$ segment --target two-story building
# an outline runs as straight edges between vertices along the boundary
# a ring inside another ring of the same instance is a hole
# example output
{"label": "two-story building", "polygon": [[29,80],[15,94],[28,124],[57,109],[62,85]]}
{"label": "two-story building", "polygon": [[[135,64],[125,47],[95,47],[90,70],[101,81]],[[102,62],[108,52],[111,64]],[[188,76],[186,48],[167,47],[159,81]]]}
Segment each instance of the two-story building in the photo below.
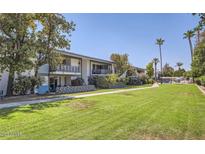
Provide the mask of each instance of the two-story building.
{"label": "two-story building", "polygon": [[89,76],[96,75],[103,75],[110,74],[114,73],[114,69],[113,62],[111,61],[101,59],[82,55],[71,52],[64,51],[58,50],[63,56],[64,58],[62,63],[57,66],[57,68],[53,69],[49,69],[48,65],[47,64],[40,67],[39,72],[38,70],[39,76],[44,77],[44,81],[49,82],[50,88],[51,90],[55,91],[56,87],[72,86],[71,85],[71,80],[73,80],[79,77],[83,79],[87,85]]}
{"label": "two-story building", "polygon": [[[79,77],[83,79],[87,85],[89,76],[96,75],[103,75],[110,74],[114,73],[114,68],[113,64],[114,64],[112,61],[96,58],[82,55],[71,52],[59,50],[57,52],[61,53],[64,57],[62,63],[57,66],[57,67],[53,69],[49,69],[49,68],[48,64],[43,65],[39,68],[38,72],[38,76],[40,76],[43,80],[43,85],[46,86],[52,90],[50,91],[55,91],[56,88],[59,87],[71,86],[71,80],[73,80]],[[4,72],[2,75],[2,80],[0,80],[0,90],[3,90],[4,94],[6,94],[8,77],[8,72]],[[33,76],[34,72],[33,70],[25,72],[24,75],[30,76]]]}

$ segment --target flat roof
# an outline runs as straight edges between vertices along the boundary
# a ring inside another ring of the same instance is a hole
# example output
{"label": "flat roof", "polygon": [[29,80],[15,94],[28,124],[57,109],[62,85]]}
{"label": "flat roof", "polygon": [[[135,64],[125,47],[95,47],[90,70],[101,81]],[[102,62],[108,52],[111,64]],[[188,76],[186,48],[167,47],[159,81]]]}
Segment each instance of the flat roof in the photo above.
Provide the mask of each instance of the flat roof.
{"label": "flat roof", "polygon": [[115,62],[108,60],[106,60],[98,58],[87,56],[83,55],[68,51],[64,50],[56,50],[59,52],[65,55],[66,55],[78,58],[84,58],[99,62],[112,64]]}

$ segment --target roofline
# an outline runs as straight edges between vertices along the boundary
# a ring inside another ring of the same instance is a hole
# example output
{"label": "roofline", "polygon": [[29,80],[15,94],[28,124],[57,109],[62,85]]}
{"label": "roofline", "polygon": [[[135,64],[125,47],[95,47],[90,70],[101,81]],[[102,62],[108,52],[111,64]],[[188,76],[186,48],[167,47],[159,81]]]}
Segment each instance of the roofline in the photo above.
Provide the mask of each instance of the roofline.
{"label": "roofline", "polygon": [[78,58],[84,58],[99,62],[107,63],[112,64],[114,64],[114,62],[112,61],[102,59],[88,56],[83,55],[68,51],[64,50],[60,50],[58,49],[55,51],[57,51],[63,54]]}
{"label": "roofline", "polygon": [[146,69],[137,67],[134,66],[135,69],[137,69],[141,70],[146,71]]}

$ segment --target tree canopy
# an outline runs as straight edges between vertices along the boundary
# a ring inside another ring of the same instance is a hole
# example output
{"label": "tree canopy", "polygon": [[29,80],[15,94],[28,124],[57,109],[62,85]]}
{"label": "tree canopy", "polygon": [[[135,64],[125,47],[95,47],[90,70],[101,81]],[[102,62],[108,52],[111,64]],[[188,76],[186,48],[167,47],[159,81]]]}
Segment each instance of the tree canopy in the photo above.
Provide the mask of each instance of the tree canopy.
{"label": "tree canopy", "polygon": [[152,78],[154,74],[153,62],[151,62],[147,64],[146,69],[146,73],[149,78]]}
{"label": "tree canopy", "polygon": [[115,62],[115,70],[117,74],[121,75],[130,68],[130,66],[128,58],[128,54],[122,54],[115,53],[111,54],[111,55],[110,59]]}
{"label": "tree canopy", "polygon": [[174,74],[174,68],[172,67],[167,63],[166,63],[163,68],[163,76],[168,77],[172,77]]}
{"label": "tree canopy", "polygon": [[54,13],[44,13],[40,14],[36,14],[36,18],[43,28],[35,32],[36,39],[35,42],[36,58],[35,62],[34,63],[36,73],[34,74],[37,74],[38,67],[42,65],[47,63],[51,67],[55,67],[60,62],[62,58],[59,53],[56,52],[56,49],[60,49],[65,48],[69,49],[70,47],[70,42],[69,37],[71,34],[71,32],[75,30],[75,25],[72,21],[70,22],[66,21],[65,17],[63,15]]}
{"label": "tree canopy", "polygon": [[56,49],[69,48],[70,46],[70,42],[69,38],[71,31],[73,31],[75,26],[73,22],[67,22],[63,15],[54,13],[30,14],[32,13],[12,13],[8,14],[0,14],[0,72],[7,71],[9,72],[9,76],[7,90],[7,95],[12,95],[12,86],[14,79],[15,74],[17,74],[33,68],[34,67],[36,73],[39,66],[47,63],[51,66],[56,64],[58,60],[59,55],[55,51]]}
{"label": "tree canopy", "polygon": [[0,70],[1,72],[5,71],[9,71],[9,76],[7,90],[7,95],[11,95],[12,93],[12,85],[14,78],[15,73],[19,73],[32,68],[32,59],[30,58],[34,57],[34,53],[33,49],[34,43],[34,32],[36,28],[36,25],[34,19],[34,14],[21,14],[18,13],[14,14],[0,14]]}
{"label": "tree canopy", "polygon": [[204,41],[199,44],[197,46],[194,51],[192,66],[192,70],[194,77],[198,77],[204,75],[205,75],[205,43]]}

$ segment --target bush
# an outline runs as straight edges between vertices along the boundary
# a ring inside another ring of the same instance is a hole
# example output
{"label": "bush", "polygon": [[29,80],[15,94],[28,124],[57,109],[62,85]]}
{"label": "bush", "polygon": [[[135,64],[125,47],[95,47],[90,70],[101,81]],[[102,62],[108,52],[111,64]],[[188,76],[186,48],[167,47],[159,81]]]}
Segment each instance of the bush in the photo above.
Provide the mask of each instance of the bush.
{"label": "bush", "polygon": [[148,78],[148,76],[144,75],[140,75],[139,78],[142,82],[142,84],[146,84],[149,83]]}
{"label": "bush", "polygon": [[71,85],[74,86],[81,86],[85,84],[84,80],[82,78],[78,78],[76,79],[71,81]]}
{"label": "bush", "polygon": [[198,79],[195,80],[195,81],[197,85],[201,85],[201,81]]}
{"label": "bush", "polygon": [[88,81],[89,81],[90,86],[91,85],[94,85],[98,88],[110,88],[117,83],[117,76],[113,74],[109,75],[103,76],[91,76]]}
{"label": "bush", "polygon": [[148,82],[148,84],[153,84],[154,82],[154,80],[153,79],[149,79]]}
{"label": "bush", "polygon": [[88,84],[91,85],[95,85],[96,87],[96,84],[98,76],[90,76],[88,79]]}
{"label": "bush", "polygon": [[129,78],[127,77],[125,78],[119,78],[117,79],[117,83],[127,85]]}
{"label": "bush", "polygon": [[31,93],[35,93],[34,92],[35,87],[37,87],[41,85],[42,84],[42,80],[38,77],[32,76],[34,77],[30,77],[31,84],[32,88],[31,89]]}
{"label": "bush", "polygon": [[201,77],[196,78],[195,83],[196,81],[196,84],[200,85],[205,86],[205,76],[201,76]]}
{"label": "bush", "polygon": [[132,77],[128,77],[128,80],[127,84],[130,85],[142,85],[142,81],[137,77],[133,76],[134,77],[130,76]]}
{"label": "bush", "polygon": [[23,95],[27,94],[28,91],[32,88],[32,84],[30,78],[23,76],[22,76],[18,78],[14,81],[13,88],[14,92],[17,94]]}
{"label": "bush", "polygon": [[203,77],[200,77],[201,81],[201,85],[204,86],[205,86],[205,76],[201,76]]}
{"label": "bush", "polygon": [[37,85],[38,87],[41,83],[41,82],[40,78],[32,77],[23,76],[19,76],[14,82],[13,84],[13,88],[14,92],[18,95],[24,95],[28,93],[29,91],[32,92]]}

